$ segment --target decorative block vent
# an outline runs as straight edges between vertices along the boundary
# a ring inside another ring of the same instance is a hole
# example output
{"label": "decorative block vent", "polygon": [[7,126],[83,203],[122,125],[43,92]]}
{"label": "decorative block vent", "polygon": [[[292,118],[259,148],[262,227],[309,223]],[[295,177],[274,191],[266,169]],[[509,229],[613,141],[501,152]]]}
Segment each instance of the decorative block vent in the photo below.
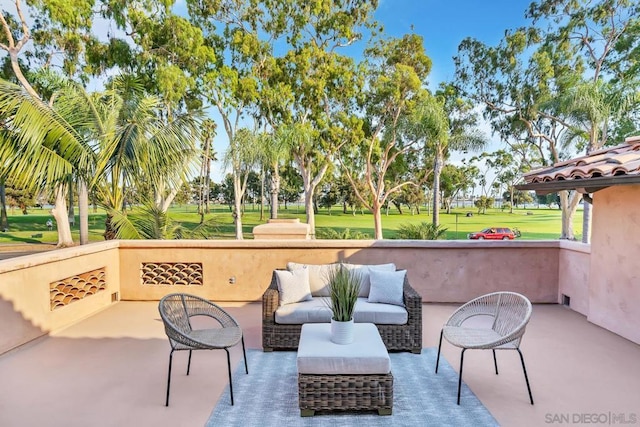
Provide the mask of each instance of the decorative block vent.
{"label": "decorative block vent", "polygon": [[202,263],[170,263],[142,263],[141,268],[141,277],[143,285],[166,285],[203,286]]}
{"label": "decorative block vent", "polygon": [[61,308],[69,304],[100,292],[106,290],[105,267],[97,269],[50,283],[50,301],[51,311]]}

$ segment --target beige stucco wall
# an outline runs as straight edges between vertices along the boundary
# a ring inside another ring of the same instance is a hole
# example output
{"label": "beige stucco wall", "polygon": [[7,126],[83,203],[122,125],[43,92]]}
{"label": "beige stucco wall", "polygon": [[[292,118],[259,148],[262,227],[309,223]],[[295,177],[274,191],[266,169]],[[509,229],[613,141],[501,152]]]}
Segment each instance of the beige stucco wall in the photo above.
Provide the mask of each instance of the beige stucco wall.
{"label": "beige stucco wall", "polygon": [[[120,278],[121,300],[156,300],[171,292],[187,291],[216,301],[258,301],[271,280],[272,269],[285,267],[288,261],[317,264],[344,261],[353,263],[370,264],[394,262],[399,268],[407,269],[410,281],[426,302],[463,302],[484,293],[500,290],[511,290],[523,293],[535,302],[558,302],[558,264],[559,242],[509,241],[505,242],[451,241],[434,242],[406,241],[336,241],[263,240],[256,241],[120,241]],[[142,285],[140,269],[143,262],[161,263],[166,262],[203,263],[203,285],[199,286]]]}
{"label": "beige stucco wall", "polygon": [[636,343],[640,343],[640,267],[637,263],[640,255],[640,211],[637,204],[640,199],[640,185],[613,187],[594,193],[593,198],[594,203],[593,216],[588,319],[594,323],[610,330]]}
{"label": "beige stucco wall", "polygon": [[[63,249],[0,261],[0,324],[2,329],[0,335],[0,354],[10,349],[53,331],[65,327],[110,305],[113,292],[118,292],[119,271],[117,242],[109,242],[74,248]],[[103,291],[58,309],[51,311],[50,294],[50,283],[97,269],[105,267],[107,288]]]}
{"label": "beige stucco wall", "polygon": [[562,295],[570,296],[570,308],[586,316],[589,314],[589,289],[588,285],[589,281],[590,263],[591,246],[580,242],[560,241],[561,250],[559,256],[559,289],[558,302],[563,303]]}

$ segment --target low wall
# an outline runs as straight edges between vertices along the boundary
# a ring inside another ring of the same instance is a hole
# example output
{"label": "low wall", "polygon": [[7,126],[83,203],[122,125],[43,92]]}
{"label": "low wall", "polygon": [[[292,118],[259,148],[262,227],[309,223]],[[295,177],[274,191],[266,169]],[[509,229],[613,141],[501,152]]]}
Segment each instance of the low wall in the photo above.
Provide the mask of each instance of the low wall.
{"label": "low wall", "polygon": [[[315,264],[343,261],[353,263],[370,264],[394,262],[400,268],[407,269],[409,280],[426,302],[463,302],[484,293],[500,290],[511,290],[525,294],[534,302],[553,303],[558,302],[559,242],[508,241],[504,242],[454,241],[409,241],[389,240],[379,241],[341,240],[281,241],[120,241],[120,280],[121,298],[125,300],[157,300],[169,292],[182,291],[193,293],[217,301],[258,301],[271,280],[272,269],[285,267],[288,261]],[[180,276],[194,275],[186,284],[161,282],[169,271],[179,272]]]}
{"label": "low wall", "polygon": [[68,326],[108,306],[119,291],[119,275],[118,246],[117,242],[107,242],[85,246],[56,250],[0,261],[0,323],[2,330],[0,334],[0,354],[48,333]]}
{"label": "low wall", "polygon": [[574,272],[588,270],[588,252],[568,247],[557,241],[508,241],[504,242],[458,241],[345,241],[335,240],[179,241],[112,241],[53,251],[0,261],[0,354],[36,338],[65,327],[107,307],[116,300],[157,300],[170,292],[189,292],[218,302],[233,301],[258,301],[269,284],[273,268],[284,268],[288,261],[319,264],[340,261],[364,264],[393,263],[408,271],[409,280],[426,302],[464,302],[482,294],[498,290],[511,290],[522,293],[537,303],[557,303],[559,293],[565,293],[572,282],[572,306],[583,298],[573,296],[588,294],[585,278]]}

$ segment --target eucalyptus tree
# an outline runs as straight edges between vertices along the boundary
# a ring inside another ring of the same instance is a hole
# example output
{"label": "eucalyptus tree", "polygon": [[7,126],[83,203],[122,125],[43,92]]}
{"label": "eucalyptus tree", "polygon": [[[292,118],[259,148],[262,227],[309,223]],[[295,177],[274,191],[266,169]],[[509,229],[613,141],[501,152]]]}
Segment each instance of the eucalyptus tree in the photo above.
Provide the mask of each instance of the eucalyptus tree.
{"label": "eucalyptus tree", "polygon": [[239,240],[243,240],[242,219],[243,210],[242,206],[250,174],[255,168],[259,162],[260,153],[258,143],[259,139],[255,133],[243,127],[237,131],[231,141],[224,158],[225,165],[230,166],[232,171],[233,201],[233,208],[232,213],[235,226],[235,237]]}
{"label": "eucalyptus tree", "polygon": [[287,135],[287,130],[284,128],[280,128],[274,133],[265,133],[260,134],[261,140],[258,145],[261,160],[269,174],[270,218],[275,220],[278,216],[279,195],[281,187],[281,179],[280,170],[283,164],[290,158]]}
{"label": "eucalyptus tree", "polygon": [[[622,87],[637,75],[637,61],[633,60],[640,45],[640,3],[628,0],[604,0],[589,2],[576,2],[565,0],[543,0],[531,3],[526,16],[532,19],[532,26],[508,32],[497,47],[489,47],[473,39],[463,40],[456,61],[457,82],[469,96],[485,105],[485,117],[491,120],[496,132],[513,127],[504,123],[517,120],[522,123],[522,132],[536,149],[538,157],[547,165],[564,159],[562,150],[566,135],[572,132],[571,112],[553,101],[569,91],[582,80],[593,82],[604,81]],[[572,216],[582,197],[580,193],[561,191],[560,197],[563,214],[562,239],[573,239]],[[591,150],[599,146],[601,139],[590,141],[581,148]],[[588,226],[582,225],[587,232]],[[583,237],[588,238],[588,231]]]}
{"label": "eucalyptus tree", "polygon": [[[374,221],[374,239],[383,239],[381,209],[389,199],[407,185],[419,185],[427,179],[429,172],[423,169],[422,159],[426,151],[426,132],[427,120],[434,118],[424,111],[424,132],[417,132],[419,125],[414,114],[419,105],[436,101],[424,88],[427,76],[431,68],[431,61],[425,53],[422,38],[413,34],[397,38],[380,40],[367,49],[367,83],[361,99],[365,119],[363,136],[358,145],[345,145],[341,153],[340,160],[357,196],[366,208],[372,212]],[[346,162],[341,158],[360,156],[361,164],[356,164],[352,161]],[[366,183],[368,193],[364,194],[357,184],[358,180]],[[416,167],[409,167],[412,161]]]}

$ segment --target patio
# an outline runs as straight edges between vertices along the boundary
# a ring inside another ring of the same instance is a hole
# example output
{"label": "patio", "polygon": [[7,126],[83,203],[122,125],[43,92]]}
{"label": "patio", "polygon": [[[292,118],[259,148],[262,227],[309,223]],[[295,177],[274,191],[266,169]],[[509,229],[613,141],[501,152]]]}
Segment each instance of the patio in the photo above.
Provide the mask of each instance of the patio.
{"label": "patio", "polygon": [[[180,352],[175,355],[170,407],[163,406],[169,347],[157,310],[157,302],[118,302],[66,328],[31,342],[0,356],[0,426],[50,426],[203,426],[227,383],[225,355],[223,351],[194,353],[191,376],[185,377],[187,352]],[[467,352],[463,379],[501,425],[512,426],[559,424],[610,424],[637,423],[640,418],[638,407],[640,376],[634,374],[640,355],[640,346],[587,321],[583,315],[557,304],[536,304],[522,347],[530,377],[535,406],[530,406],[517,352],[498,353],[500,376],[494,374],[491,352]],[[247,348],[261,348],[260,303],[234,303],[225,305],[244,328]],[[423,347],[436,347],[441,325],[458,304],[423,304]],[[444,356],[454,368],[458,367],[459,349],[448,345],[443,347]],[[232,363],[235,367],[241,360],[241,348],[232,349]],[[260,366],[249,366],[249,375]],[[450,404],[455,406],[455,395],[451,394]]]}

